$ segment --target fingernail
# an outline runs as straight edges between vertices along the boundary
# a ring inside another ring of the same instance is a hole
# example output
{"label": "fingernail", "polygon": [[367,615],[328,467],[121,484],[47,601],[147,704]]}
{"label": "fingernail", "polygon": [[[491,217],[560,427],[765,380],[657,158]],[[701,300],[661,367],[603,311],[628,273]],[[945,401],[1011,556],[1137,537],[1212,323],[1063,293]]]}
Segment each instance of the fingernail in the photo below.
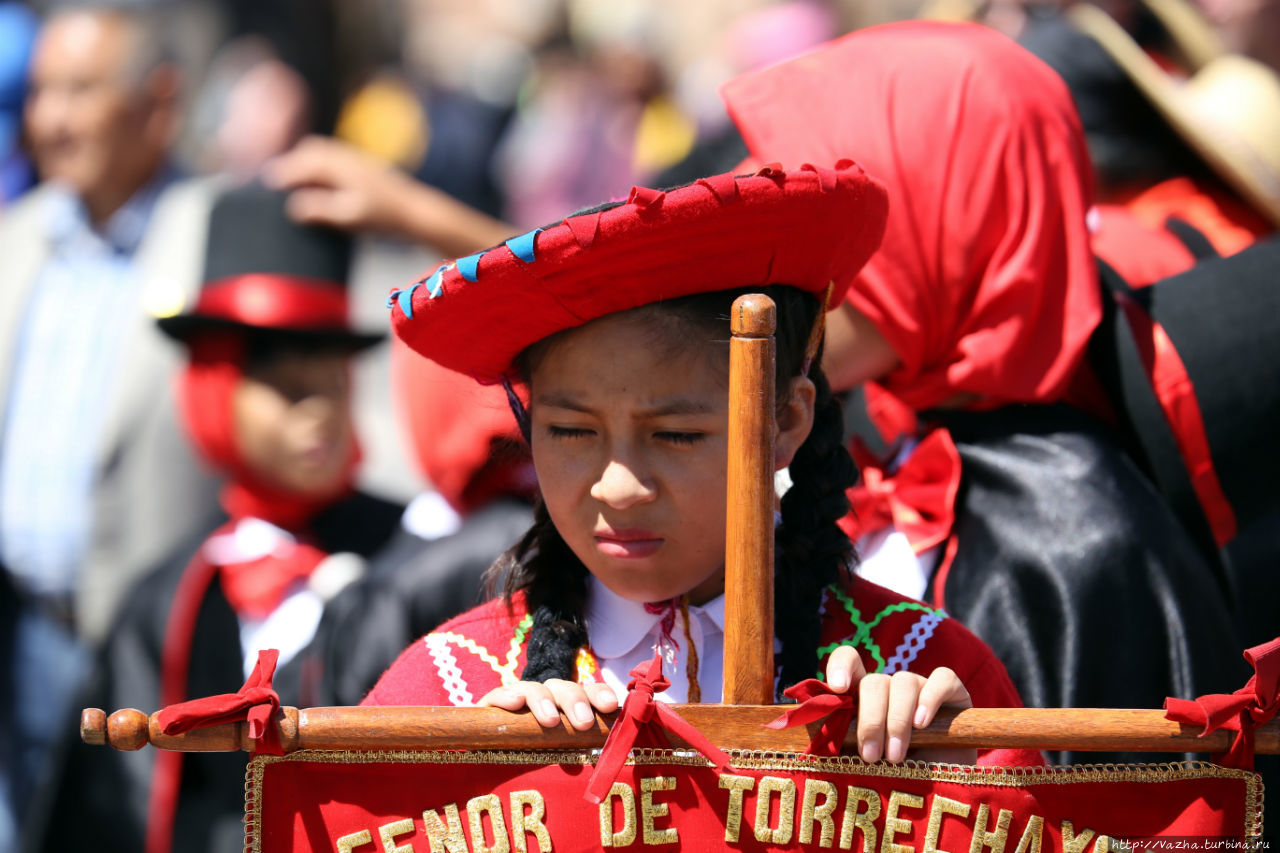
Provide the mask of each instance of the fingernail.
{"label": "fingernail", "polygon": [[838,671],[831,674],[829,682],[829,687],[834,690],[838,691],[842,691],[849,686],[849,678],[848,673],[842,671]]}
{"label": "fingernail", "polygon": [[886,758],[891,763],[897,763],[903,760],[906,750],[902,739],[898,737],[890,737],[888,744]]}
{"label": "fingernail", "polygon": [[593,721],[593,715],[590,706],[584,702],[578,702],[573,708],[573,716],[577,722],[585,724]]}
{"label": "fingernail", "polygon": [[916,711],[914,719],[914,725],[918,728],[922,728],[926,725],[927,719],[927,709],[924,707],[919,707]]}
{"label": "fingernail", "polygon": [[863,760],[868,763],[873,763],[879,760],[881,756],[881,745],[878,741],[872,740],[864,743],[862,747],[861,756]]}
{"label": "fingernail", "polygon": [[543,717],[549,719],[558,718],[559,713],[553,701],[549,699],[543,699],[539,706]]}

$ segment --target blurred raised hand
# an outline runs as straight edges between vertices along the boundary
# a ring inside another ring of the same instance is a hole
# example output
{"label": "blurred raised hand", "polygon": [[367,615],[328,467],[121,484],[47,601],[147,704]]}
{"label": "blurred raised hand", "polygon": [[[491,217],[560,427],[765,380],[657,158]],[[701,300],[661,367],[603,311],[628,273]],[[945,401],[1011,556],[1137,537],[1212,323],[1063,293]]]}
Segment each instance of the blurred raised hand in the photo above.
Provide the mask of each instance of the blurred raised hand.
{"label": "blurred raised hand", "polygon": [[309,136],[265,167],[262,180],[270,186],[291,191],[287,211],[299,222],[333,227],[351,231],[387,234],[431,246],[446,256],[458,257],[495,245],[515,233],[518,229],[477,210],[434,187],[417,181],[402,171],[353,146],[328,137]]}

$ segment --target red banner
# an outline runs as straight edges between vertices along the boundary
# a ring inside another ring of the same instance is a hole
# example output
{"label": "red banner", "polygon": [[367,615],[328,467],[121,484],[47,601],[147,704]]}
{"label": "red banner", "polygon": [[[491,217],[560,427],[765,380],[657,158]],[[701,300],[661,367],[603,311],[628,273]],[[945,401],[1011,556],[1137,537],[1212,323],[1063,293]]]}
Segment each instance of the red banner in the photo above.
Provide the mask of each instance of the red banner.
{"label": "red banner", "polygon": [[595,758],[591,752],[309,752],[253,758],[247,775],[246,850],[255,853],[318,851],[350,853],[542,853],[619,848],[706,846],[750,851],[832,849],[887,853],[1109,853],[1119,840],[1135,839],[1135,848],[1154,837],[1249,840],[1261,834],[1262,783],[1254,773],[1206,764],[1024,768],[864,765],[858,759],[732,752],[732,769],[721,773],[697,755],[674,750],[636,751],[598,807],[583,797]]}

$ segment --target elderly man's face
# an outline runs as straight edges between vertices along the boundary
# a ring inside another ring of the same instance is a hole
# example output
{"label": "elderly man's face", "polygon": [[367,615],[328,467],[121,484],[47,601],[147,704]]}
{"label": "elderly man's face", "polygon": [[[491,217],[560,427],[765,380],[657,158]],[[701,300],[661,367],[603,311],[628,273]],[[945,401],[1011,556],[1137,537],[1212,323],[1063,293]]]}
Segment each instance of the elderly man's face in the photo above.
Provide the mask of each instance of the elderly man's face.
{"label": "elderly man's face", "polygon": [[95,195],[130,195],[155,170],[159,155],[147,130],[155,106],[144,81],[128,64],[133,38],[126,22],[106,14],[73,13],[53,18],[42,32],[31,65],[31,92],[26,111],[27,129],[37,167],[43,178],[60,181],[91,202]]}

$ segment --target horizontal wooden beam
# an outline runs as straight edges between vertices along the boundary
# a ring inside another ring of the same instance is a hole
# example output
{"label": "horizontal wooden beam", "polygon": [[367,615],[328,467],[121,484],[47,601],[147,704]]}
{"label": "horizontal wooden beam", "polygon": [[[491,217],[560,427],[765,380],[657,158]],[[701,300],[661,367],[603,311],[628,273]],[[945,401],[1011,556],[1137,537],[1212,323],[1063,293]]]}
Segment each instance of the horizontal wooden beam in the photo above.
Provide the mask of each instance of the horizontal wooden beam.
{"label": "horizontal wooden beam", "polygon": [[[285,752],[298,750],[587,749],[602,746],[614,715],[598,716],[594,728],[580,733],[564,722],[557,728],[543,729],[531,715],[490,708],[414,707],[377,707],[283,708],[278,718]],[[1227,750],[1236,734],[1221,730],[1201,739],[1198,728],[1165,720],[1163,711],[1127,709],[981,709],[942,712],[928,728],[913,733],[912,744],[921,747],[1069,749],[1079,751],[1177,752],[1217,753]],[[155,718],[129,708],[107,716],[101,709],[85,709],[80,730],[86,742],[133,750],[146,745],[180,751],[229,751],[253,749],[244,723],[225,724],[174,736],[161,734]],[[672,706],[678,713],[722,748],[800,752],[807,747],[817,725],[775,731],[762,727],[781,713],[780,706],[689,705]],[[1280,754],[1280,719],[1258,728],[1255,737],[1256,753]],[[845,741],[847,752],[855,752],[853,732]]]}

